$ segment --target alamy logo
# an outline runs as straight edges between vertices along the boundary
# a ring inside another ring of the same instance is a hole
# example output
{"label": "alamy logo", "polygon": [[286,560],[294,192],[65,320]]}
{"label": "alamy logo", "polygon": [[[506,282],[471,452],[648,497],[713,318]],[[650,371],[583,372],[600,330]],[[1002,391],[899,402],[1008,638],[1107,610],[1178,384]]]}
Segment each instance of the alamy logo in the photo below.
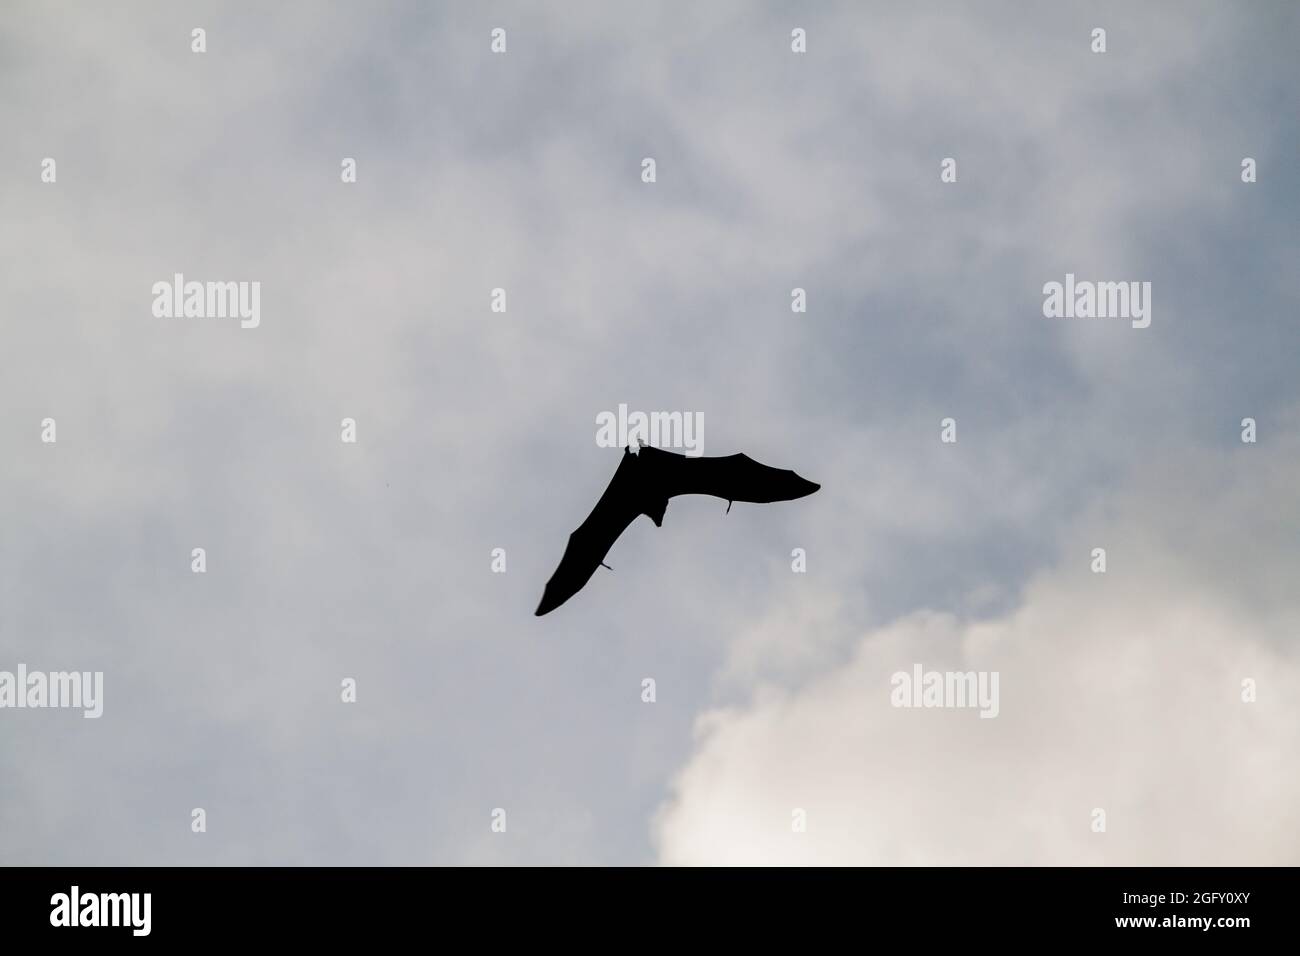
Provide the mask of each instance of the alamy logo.
{"label": "alamy logo", "polygon": [[56,927],[131,927],[134,936],[149,936],[151,929],[151,893],[81,893],[77,885],[73,885],[69,893],[56,893],[51,898],[50,925]]}
{"label": "alamy logo", "polygon": [[0,708],[82,708],[84,718],[99,718],[103,711],[103,672],[28,672],[25,664],[19,663],[16,672],[0,671]]}
{"label": "alamy logo", "polygon": [[913,664],[912,672],[898,671],[891,676],[891,706],[905,708],[979,708],[981,718],[995,718],[999,712],[999,672],[957,672],[923,671],[922,664]]}
{"label": "alamy logo", "polygon": [[619,448],[646,444],[658,448],[681,448],[687,456],[696,457],[703,454],[703,414],[699,412],[691,413],[658,411],[649,413],[637,411],[629,412],[626,403],[620,403],[617,413],[604,411],[596,415],[596,444],[603,448]]}
{"label": "alamy logo", "polygon": [[1076,281],[1074,273],[1066,273],[1065,282],[1048,281],[1043,287],[1044,300],[1043,315],[1049,318],[1129,318],[1133,328],[1147,328],[1151,322],[1151,281],[1096,282],[1084,280]]}
{"label": "alamy logo", "polygon": [[230,281],[186,282],[182,273],[175,273],[171,282],[163,280],[154,283],[151,290],[154,297],[151,314],[159,318],[239,318],[241,327],[246,329],[259,327],[260,321],[260,281]]}

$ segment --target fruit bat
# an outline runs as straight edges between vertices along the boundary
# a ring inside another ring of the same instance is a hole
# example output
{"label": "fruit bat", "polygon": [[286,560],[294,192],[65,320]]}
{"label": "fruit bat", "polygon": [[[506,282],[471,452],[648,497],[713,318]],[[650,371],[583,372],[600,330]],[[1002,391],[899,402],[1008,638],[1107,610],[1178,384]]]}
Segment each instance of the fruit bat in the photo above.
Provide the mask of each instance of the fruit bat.
{"label": "fruit bat", "polygon": [[728,501],[728,513],[734,501],[758,503],[793,500],[814,493],[821,487],[793,472],[764,465],[741,453],[722,457],[692,457],[643,446],[637,454],[625,447],[616,472],[587,519],[571,534],[561,561],[547,584],[535,614],[539,617],[557,608],[584,587],[604,559],[611,547],[636,517],[644,514],[660,527],[670,498],[685,494],[711,495]]}

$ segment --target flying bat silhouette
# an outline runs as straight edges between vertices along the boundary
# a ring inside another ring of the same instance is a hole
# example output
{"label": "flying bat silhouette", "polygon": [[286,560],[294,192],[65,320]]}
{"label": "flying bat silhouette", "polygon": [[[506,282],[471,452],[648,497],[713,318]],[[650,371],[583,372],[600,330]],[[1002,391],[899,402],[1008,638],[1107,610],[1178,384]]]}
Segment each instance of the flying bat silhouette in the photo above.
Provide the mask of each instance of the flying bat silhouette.
{"label": "flying bat silhouette", "polygon": [[547,583],[535,615],[549,614],[583,588],[604,560],[611,547],[633,520],[642,514],[647,516],[660,527],[670,498],[685,494],[711,495],[728,501],[728,513],[733,502],[767,503],[797,499],[816,492],[821,486],[801,477],[794,472],[764,465],[742,454],[719,457],[690,457],[644,446],[635,455],[626,447],[616,472],[587,519],[571,534],[559,565]]}

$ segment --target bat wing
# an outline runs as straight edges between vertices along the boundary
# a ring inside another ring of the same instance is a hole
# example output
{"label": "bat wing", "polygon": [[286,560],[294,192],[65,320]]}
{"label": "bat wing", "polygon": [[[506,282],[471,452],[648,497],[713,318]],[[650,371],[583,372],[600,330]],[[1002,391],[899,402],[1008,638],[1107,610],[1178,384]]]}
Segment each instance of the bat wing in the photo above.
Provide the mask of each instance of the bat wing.
{"label": "bat wing", "polygon": [[[600,566],[611,547],[636,517],[644,512],[643,477],[636,465],[637,458],[626,451],[614,476],[588,517],[570,536],[560,563],[547,583],[535,614],[541,616],[560,606],[582,588]],[[654,519],[658,525],[663,515],[660,509],[660,517]]]}
{"label": "bat wing", "polygon": [[803,478],[791,470],[777,468],[763,464],[743,454],[718,457],[702,457],[692,458],[656,449],[646,448],[641,451],[642,456],[651,455],[650,462],[661,474],[656,483],[669,497],[685,494],[705,494],[733,502],[768,503],[798,499],[816,492],[820,485]]}

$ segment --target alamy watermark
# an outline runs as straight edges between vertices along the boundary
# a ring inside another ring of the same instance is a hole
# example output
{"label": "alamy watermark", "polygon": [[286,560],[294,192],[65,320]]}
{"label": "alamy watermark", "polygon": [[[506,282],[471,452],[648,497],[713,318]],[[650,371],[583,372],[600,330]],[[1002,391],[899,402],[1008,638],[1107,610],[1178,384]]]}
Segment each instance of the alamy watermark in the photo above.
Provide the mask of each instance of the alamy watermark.
{"label": "alamy watermark", "polygon": [[1065,282],[1049,281],[1043,285],[1043,316],[1050,318],[1129,318],[1133,328],[1147,328],[1151,323],[1151,281],[1096,282],[1076,279],[1074,273],[1066,273]]}
{"label": "alamy watermark", "polygon": [[891,706],[904,708],[979,708],[981,718],[995,718],[999,712],[999,671],[985,672],[925,671],[920,663],[915,663],[911,672],[897,671],[891,677]]}
{"label": "alamy watermark", "polygon": [[239,318],[241,327],[246,329],[257,328],[260,323],[260,281],[185,281],[183,273],[176,273],[171,281],[161,280],[154,283],[151,290],[153,295],[152,314],[159,318]]}
{"label": "alamy watermark", "polygon": [[68,893],[56,893],[50,898],[51,910],[49,921],[52,927],[129,927],[135,937],[148,936],[151,931],[151,892],[99,893],[82,892],[78,885],[72,885]]}
{"label": "alamy watermark", "polygon": [[103,672],[54,672],[28,671],[25,664],[19,663],[16,672],[0,671],[0,708],[81,708],[84,718],[99,718],[103,711]]}
{"label": "alamy watermark", "polygon": [[648,413],[637,411],[628,412],[628,405],[620,402],[617,412],[603,411],[596,415],[596,442],[599,447],[610,448],[637,447],[640,443],[659,448],[682,448],[685,454],[692,457],[703,455],[703,413],[657,411]]}

